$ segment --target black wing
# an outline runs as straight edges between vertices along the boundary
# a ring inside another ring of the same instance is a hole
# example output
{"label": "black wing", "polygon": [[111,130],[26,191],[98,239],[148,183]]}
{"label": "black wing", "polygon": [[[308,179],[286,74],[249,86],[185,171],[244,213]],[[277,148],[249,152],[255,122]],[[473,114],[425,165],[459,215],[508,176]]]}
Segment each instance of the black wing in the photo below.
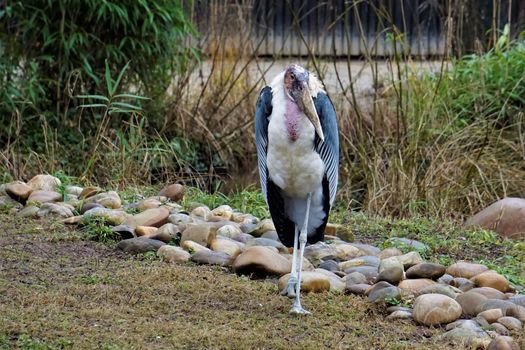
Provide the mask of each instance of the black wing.
{"label": "black wing", "polygon": [[293,246],[293,242],[295,230],[295,225],[285,214],[285,201],[280,188],[269,179],[266,161],[267,157],[268,135],[268,130],[269,118],[272,112],[272,92],[270,87],[265,87],[261,92],[256,107],[255,124],[256,144],[260,179],[262,190],[269,208],[271,216],[281,241],[287,247]]}

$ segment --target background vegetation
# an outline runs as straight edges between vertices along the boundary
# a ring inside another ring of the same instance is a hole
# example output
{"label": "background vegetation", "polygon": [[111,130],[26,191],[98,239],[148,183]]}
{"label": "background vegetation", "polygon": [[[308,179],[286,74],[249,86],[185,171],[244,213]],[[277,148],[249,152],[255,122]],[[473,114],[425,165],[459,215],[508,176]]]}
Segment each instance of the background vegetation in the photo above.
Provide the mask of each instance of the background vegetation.
{"label": "background vegetation", "polygon": [[[264,68],[257,53],[260,42],[255,41],[249,15],[251,1],[216,3],[204,29],[196,29],[192,3],[172,0],[137,1],[121,0],[112,2],[59,0],[29,0],[0,2],[0,180],[28,178],[38,172],[62,172],[77,177],[80,182],[120,187],[181,180],[205,190],[229,192],[257,182],[253,128],[254,106],[263,81]],[[447,35],[447,49],[438,72],[416,73],[412,59],[402,44],[403,35],[392,22],[390,40],[401,42],[400,50],[386,60],[389,70],[387,78],[381,77],[374,57],[362,57],[363,65],[372,70],[375,86],[364,107],[353,86],[339,81],[338,93],[331,95],[339,114],[342,148],[340,193],[338,203],[342,210],[349,208],[398,217],[420,214],[461,218],[504,196],[523,196],[525,177],[523,121],[525,98],[525,46],[514,23],[504,28],[499,22],[475,46],[461,45],[468,35],[458,23],[466,18],[464,2],[450,1],[443,19]],[[350,56],[345,69],[330,58],[319,59],[310,51],[306,65],[323,79],[328,68],[350,71]],[[206,73],[200,63],[206,59]]]}

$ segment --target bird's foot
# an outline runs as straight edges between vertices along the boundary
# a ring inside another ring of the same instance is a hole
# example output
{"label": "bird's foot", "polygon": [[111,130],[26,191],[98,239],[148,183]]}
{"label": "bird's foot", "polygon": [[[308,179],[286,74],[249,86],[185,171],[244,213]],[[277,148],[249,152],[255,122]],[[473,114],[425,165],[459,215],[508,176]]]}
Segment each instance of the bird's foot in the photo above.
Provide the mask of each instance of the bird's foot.
{"label": "bird's foot", "polygon": [[295,298],[296,296],[296,287],[298,282],[297,277],[293,276],[291,276],[288,281],[286,285],[281,292],[281,295],[286,296],[290,298]]}
{"label": "bird's foot", "polygon": [[300,304],[295,304],[295,302],[290,311],[290,314],[301,315],[307,315],[311,314],[311,313],[303,308],[302,308]]}

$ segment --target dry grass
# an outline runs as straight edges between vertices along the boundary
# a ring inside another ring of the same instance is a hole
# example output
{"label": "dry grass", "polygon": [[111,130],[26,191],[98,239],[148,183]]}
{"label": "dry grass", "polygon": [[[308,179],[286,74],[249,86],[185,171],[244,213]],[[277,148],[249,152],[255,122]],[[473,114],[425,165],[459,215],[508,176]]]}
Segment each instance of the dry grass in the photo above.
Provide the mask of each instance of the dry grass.
{"label": "dry grass", "polygon": [[455,349],[456,347],[440,343],[436,337],[443,330],[416,326],[410,323],[384,321],[384,312],[359,297],[330,294],[312,294],[304,296],[304,305],[314,313],[311,317],[296,318],[289,315],[290,300],[279,296],[274,281],[239,278],[228,271],[212,267],[188,265],[170,266],[149,257],[131,257],[118,254],[110,247],[92,242],[81,241],[79,232],[45,221],[21,222],[2,214],[0,288],[0,347],[18,347],[31,349],[66,348],[138,349],[143,348],[280,348],[402,349]]}

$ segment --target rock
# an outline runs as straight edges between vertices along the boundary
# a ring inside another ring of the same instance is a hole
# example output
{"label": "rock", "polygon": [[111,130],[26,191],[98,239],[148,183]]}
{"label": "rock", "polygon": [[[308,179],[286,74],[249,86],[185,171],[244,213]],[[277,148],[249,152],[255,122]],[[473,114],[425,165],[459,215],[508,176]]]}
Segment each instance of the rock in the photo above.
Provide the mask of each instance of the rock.
{"label": "rock", "polygon": [[236,212],[235,211],[232,215],[231,219],[232,221],[240,224],[244,223],[249,224],[257,224],[261,221],[259,219],[251,214],[242,213]]}
{"label": "rock", "polygon": [[458,327],[460,328],[455,328],[445,333],[441,337],[444,341],[451,342],[462,346],[461,348],[477,349],[479,348],[484,349],[487,347],[491,340],[490,336],[486,332],[482,331],[475,331],[470,329],[464,328]]}
{"label": "rock", "polygon": [[517,331],[522,331],[523,325],[521,321],[513,317],[507,316],[503,316],[496,321],[501,324],[507,328],[507,329]]}
{"label": "rock", "polygon": [[375,284],[366,291],[368,300],[373,303],[378,303],[390,300],[399,300],[401,297],[400,291],[397,287],[393,286],[387,282],[382,281]]}
{"label": "rock", "polygon": [[341,226],[340,225],[331,223],[327,223],[325,227],[324,235],[335,235],[337,231],[337,227]]}
{"label": "rock", "polygon": [[383,250],[378,255],[381,260],[392,257],[397,256],[399,256],[403,254],[399,249],[394,247],[390,247]]}
{"label": "rock", "polygon": [[[322,292],[330,290],[330,281],[328,277],[321,273],[310,271],[303,271],[301,275],[301,292]],[[291,273],[287,273],[287,274],[281,277],[278,282],[278,286],[279,290],[283,290],[287,283]]]}
{"label": "rock", "polygon": [[[135,229],[135,235],[138,237],[145,236],[149,236],[155,233],[158,229],[157,227],[147,226],[137,226]],[[149,237],[147,238],[152,238],[150,237]]]}
{"label": "rock", "polygon": [[379,268],[380,262],[381,262],[379,258],[375,256],[363,256],[356,258],[346,261],[340,263],[339,266],[340,270],[346,270],[354,267],[363,266],[371,266],[377,268]]}
{"label": "rock", "polygon": [[344,244],[334,244],[334,252],[336,257],[342,260],[347,260],[355,258],[364,255],[364,253],[359,249],[350,244],[342,243]]}
{"label": "rock", "polygon": [[363,252],[363,255],[367,255],[378,256],[381,251],[380,249],[374,246],[368,244],[356,243],[349,243]]}
{"label": "rock", "polygon": [[110,209],[102,207],[96,207],[87,211],[83,215],[83,221],[89,220],[92,218],[104,218],[108,224],[113,225],[121,225],[130,215],[122,211]]}
{"label": "rock", "polygon": [[436,325],[444,323],[448,323],[456,320],[462,315],[462,308],[455,300],[447,296],[439,294],[424,294],[416,298],[414,302],[413,313],[414,320],[425,325]]}
{"label": "rock", "polygon": [[523,322],[525,322],[525,307],[524,307],[520,305],[513,305],[515,306],[510,306],[507,308],[506,309],[506,316],[511,316],[516,318]]}
{"label": "rock", "polygon": [[308,259],[311,263],[317,266],[322,262],[324,258],[329,257],[335,257],[336,254],[334,246],[321,241],[314,244],[308,245],[305,248],[304,253],[304,257]]}
{"label": "rock", "polygon": [[510,238],[525,238],[525,199],[508,197],[500,200],[494,203],[467,220],[465,224],[467,227],[478,226],[488,230],[491,230],[496,232],[502,236]]}
{"label": "rock", "polygon": [[280,242],[269,239],[268,239],[260,237],[252,239],[246,242],[246,247],[260,246],[271,247],[277,248],[281,253],[288,253],[288,248],[286,247]]}
{"label": "rock", "polygon": [[83,214],[90,210],[94,208],[100,208],[107,209],[102,206],[102,205],[94,203],[80,203],[80,207],[79,210],[81,214]]}
{"label": "rock", "polygon": [[62,219],[62,223],[69,225],[75,225],[81,223],[83,216],[79,215],[80,216],[74,216],[67,218],[63,220]]}
{"label": "rock", "polygon": [[510,334],[509,330],[504,326],[499,323],[495,322],[490,325],[490,327],[496,332],[501,335],[503,335],[505,336]]}
{"label": "rock", "polygon": [[168,217],[168,221],[173,224],[177,225],[184,224],[188,224],[193,222],[193,220],[189,215],[182,213],[174,213],[176,214],[172,214]]}
{"label": "rock", "polygon": [[159,208],[162,204],[162,202],[157,199],[153,198],[148,198],[136,204],[135,208],[140,212],[142,212],[149,209]]}
{"label": "rock", "polygon": [[395,247],[400,248],[408,247],[418,251],[423,252],[429,250],[429,248],[427,245],[420,242],[416,240],[399,237],[392,237],[385,241],[385,244],[388,245]]}
{"label": "rock", "polygon": [[104,192],[96,194],[86,199],[85,198],[85,203],[96,203],[101,205],[106,208],[115,209],[121,208],[122,204],[121,205],[121,200],[118,194],[114,191],[110,191],[108,192]]}
{"label": "rock", "polygon": [[0,196],[0,208],[5,207],[9,208],[13,208],[17,209],[22,208],[22,204],[8,196]]}
{"label": "rock", "polygon": [[242,232],[237,226],[227,224],[217,229],[217,235],[229,238],[234,238],[240,236]]}
{"label": "rock", "polygon": [[424,262],[419,253],[417,252],[410,252],[408,253],[394,257],[395,258],[402,264],[403,264],[404,268],[406,269],[410,267]]}
{"label": "rock", "polygon": [[461,306],[463,311],[463,315],[468,316],[474,316],[478,314],[478,308],[488,299],[483,295],[473,292],[469,291],[464,293],[457,296],[456,300]]}
{"label": "rock", "polygon": [[122,239],[128,239],[136,237],[135,236],[134,228],[124,225],[113,226],[112,230],[120,235]]}
{"label": "rock", "polygon": [[228,205],[222,205],[212,210],[208,218],[209,221],[213,221],[230,220],[233,214],[233,209]]}
{"label": "rock", "polygon": [[20,210],[16,215],[19,217],[23,218],[36,217],[39,210],[39,207],[33,205],[29,205]]}
{"label": "rock", "polygon": [[448,274],[444,274],[444,275],[440,277],[437,281],[438,283],[450,285],[454,277]]}
{"label": "rock", "polygon": [[183,199],[185,192],[185,188],[183,185],[179,184],[172,184],[165,187],[159,192],[159,196],[164,196],[175,202],[178,202]]}
{"label": "rock", "polygon": [[461,277],[469,279],[479,274],[488,270],[488,269],[485,265],[465,262],[457,262],[447,268],[446,273],[447,273],[455,277]]}
{"label": "rock", "polygon": [[132,238],[120,241],[117,245],[117,249],[119,249],[127,253],[136,254],[152,251],[156,252],[159,248],[165,245],[165,243],[154,239],[144,238],[139,237],[137,238]]}
{"label": "rock", "polygon": [[371,286],[368,284],[353,284],[351,285],[346,285],[344,290],[345,294],[350,294],[361,295],[361,296],[365,295],[370,288]]}
{"label": "rock", "polygon": [[[315,268],[303,255],[303,260],[302,271],[313,271],[316,269]],[[293,255],[291,254],[281,254],[283,253],[279,254],[284,257],[291,263],[292,263],[293,259]],[[266,247],[269,248],[274,249],[275,252],[279,253],[279,252],[276,248],[272,247]]]}
{"label": "rock", "polygon": [[251,235],[246,233],[242,233],[237,237],[232,238],[234,239],[234,240],[244,244],[249,241],[255,238]]}
{"label": "rock", "polygon": [[87,187],[83,189],[79,196],[80,199],[86,199],[99,193],[103,192],[103,190],[97,187]]}
{"label": "rock", "polygon": [[61,181],[57,178],[53,176],[49,175],[40,174],[35,176],[27,182],[27,185],[33,189],[33,191],[55,191],[57,187],[61,185]]}
{"label": "rock", "polygon": [[333,273],[323,269],[315,269],[314,272],[321,274],[325,276],[329,279],[330,285],[330,291],[339,293],[344,291],[345,287],[345,283],[340,277]]}
{"label": "rock", "polygon": [[451,286],[438,284],[433,284],[435,285],[431,285],[424,288],[420,291],[419,295],[428,294],[440,294],[445,295],[454,299],[459,295],[461,291],[460,291],[455,288]]}
{"label": "rock", "polygon": [[263,234],[268,231],[276,231],[275,227],[272,220],[270,219],[264,219],[259,223],[253,231],[249,232],[246,232],[251,234],[255,237],[259,237]]}
{"label": "rock", "polygon": [[402,264],[394,257],[381,260],[379,268],[379,274],[377,277],[377,281],[386,281],[392,284],[396,284],[403,280],[404,276],[404,269]]}
{"label": "rock", "polygon": [[333,272],[339,271],[339,267],[337,262],[334,260],[328,260],[321,262],[318,267],[322,269],[324,269]]}
{"label": "rock", "polygon": [[195,218],[201,219],[203,220],[207,220],[207,218],[210,214],[211,210],[208,207],[204,206],[200,206],[193,209],[190,214],[190,217]]}
{"label": "rock", "polygon": [[198,225],[193,225],[186,228],[182,233],[181,240],[181,245],[185,240],[190,240],[204,246],[209,246],[216,237],[216,228],[209,224],[196,224]]}
{"label": "rock", "polygon": [[193,241],[189,240],[185,240],[187,241],[181,242],[181,246],[182,248],[190,253],[195,253],[201,251],[210,251],[210,249]]}
{"label": "rock", "polygon": [[325,228],[325,235],[329,235],[336,236],[340,239],[346,242],[353,242],[354,240],[354,236],[353,232],[350,227],[338,224],[334,224],[328,223]]}
{"label": "rock", "polygon": [[516,306],[512,303],[508,301],[504,300],[494,299],[488,299],[479,304],[477,311],[477,313],[479,313],[486,310],[500,308],[504,314],[508,316],[513,316],[512,311]]}
{"label": "rock", "polygon": [[54,203],[44,203],[40,208],[37,213],[37,216],[41,217],[53,215],[54,216],[58,216],[64,218],[69,218],[74,216],[74,215],[71,209]]}
{"label": "rock", "polygon": [[481,294],[485,296],[489,299],[497,299],[504,300],[508,298],[504,293],[500,292],[500,291],[490,287],[480,287],[476,288],[470,289],[470,291],[475,292],[479,294]]}
{"label": "rock", "polygon": [[430,263],[420,263],[409,268],[406,272],[406,278],[427,278],[435,280],[445,274],[446,267],[440,264]]}
{"label": "rock", "polygon": [[220,238],[216,238],[211,242],[210,247],[213,251],[223,252],[228,254],[229,255],[234,258],[238,256],[241,252],[240,243],[228,239]]}
{"label": "rock", "polygon": [[455,328],[460,328],[469,329],[477,332],[482,331],[482,329],[479,324],[476,321],[472,320],[468,320],[463,319],[447,324],[445,328],[448,331]]}
{"label": "rock", "polygon": [[190,254],[186,251],[179,247],[168,245],[164,245],[159,248],[157,252],[157,256],[158,256],[164,261],[170,263],[182,263],[187,262],[190,258]]}
{"label": "rock", "polygon": [[359,272],[352,272],[344,277],[343,279],[345,282],[347,286],[349,286],[355,284],[365,284],[369,281],[368,280],[365,275]]}
{"label": "rock", "polygon": [[398,284],[398,288],[400,288],[403,294],[406,295],[419,295],[423,289],[429,286],[436,284],[436,282],[432,280],[428,279],[407,279],[402,281]]}
{"label": "rock", "polygon": [[180,231],[176,225],[169,223],[168,223],[155,230],[152,230],[153,232],[147,236],[150,238],[160,240],[166,243],[170,243],[173,240],[179,235],[180,235]]}
{"label": "rock", "polygon": [[73,195],[79,197],[83,190],[83,188],[78,186],[68,185],[66,187],[66,192],[71,195]]}
{"label": "rock", "polygon": [[481,312],[476,316],[484,318],[488,323],[493,323],[497,321],[500,318],[504,316],[502,310],[500,309],[490,309]]}
{"label": "rock", "polygon": [[521,294],[522,295],[516,295],[509,298],[509,301],[513,302],[514,304],[519,305],[525,307],[525,295]]}
{"label": "rock", "polygon": [[412,320],[413,318],[412,312],[408,311],[399,310],[393,312],[385,318],[387,319],[385,320]]}
{"label": "rock", "polygon": [[202,250],[197,252],[191,256],[191,260],[197,263],[201,264],[225,266],[231,266],[233,259],[229,254],[222,252],[207,250]]}
{"label": "rock", "polygon": [[471,278],[471,281],[475,283],[477,286],[484,287],[489,287],[493,288],[502,292],[506,292],[509,288],[509,281],[503,276],[492,270],[489,270],[478,274]]}
{"label": "rock", "polygon": [[160,207],[159,208],[149,209],[145,211],[127,218],[124,224],[128,225],[132,227],[143,226],[148,226],[159,227],[167,223],[170,213],[166,208]]}
{"label": "rock", "polygon": [[464,292],[468,291],[474,288],[475,287],[475,283],[468,279],[460,277],[456,277],[451,281],[451,285],[458,288],[459,289]]}
{"label": "rock", "polygon": [[37,190],[33,190],[29,197],[28,198],[28,202],[40,203],[57,202],[62,200],[62,196],[60,193],[53,191]]}
{"label": "rock", "polygon": [[280,240],[276,231],[268,231],[261,235],[261,238],[269,239],[280,242]]}
{"label": "rock", "polygon": [[29,186],[21,181],[17,181],[6,184],[4,189],[7,195],[8,195],[13,199],[21,203],[25,203],[29,197],[29,196],[33,190],[34,189]]}
{"label": "rock", "polygon": [[498,336],[490,342],[489,346],[488,346],[487,350],[520,350],[520,348],[518,344],[513,340],[513,338],[506,336]]}
{"label": "rock", "polygon": [[357,267],[349,268],[344,271],[345,273],[350,274],[354,272],[358,272],[362,274],[366,277],[368,282],[374,282],[376,279],[379,273],[378,274],[378,269],[377,267],[367,266],[359,266]]}
{"label": "rock", "polygon": [[291,263],[285,258],[277,253],[266,247],[260,246],[254,246],[248,248],[236,258],[233,264],[234,271],[239,274],[253,274],[259,277],[265,277],[271,275],[283,276],[291,271]]}

